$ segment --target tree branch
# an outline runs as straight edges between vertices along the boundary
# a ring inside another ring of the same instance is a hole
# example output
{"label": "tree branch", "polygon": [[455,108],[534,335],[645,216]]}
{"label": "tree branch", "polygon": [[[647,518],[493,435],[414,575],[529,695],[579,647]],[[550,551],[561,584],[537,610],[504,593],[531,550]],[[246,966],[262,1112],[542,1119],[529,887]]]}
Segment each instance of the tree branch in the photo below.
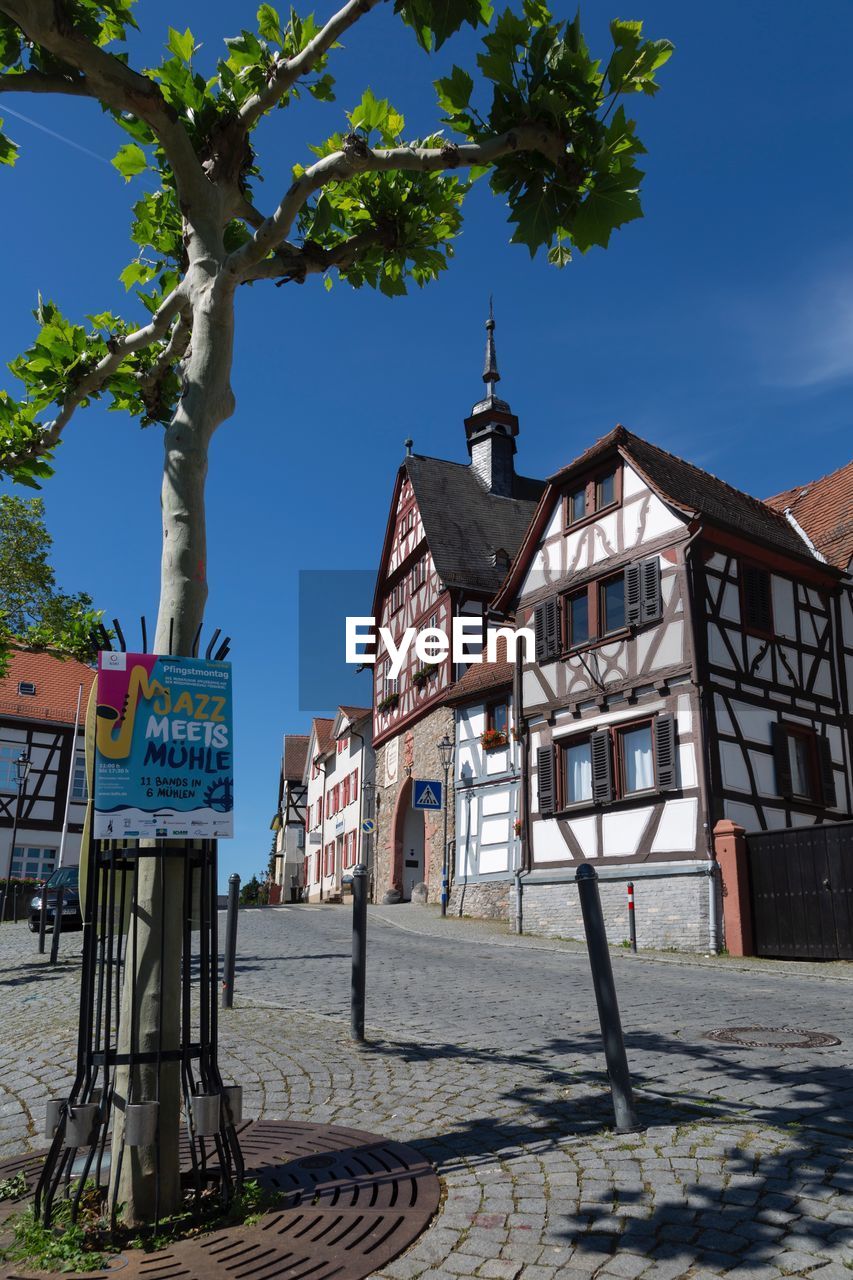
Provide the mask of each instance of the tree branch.
{"label": "tree branch", "polygon": [[85,77],[89,95],[116,111],[132,114],[148,124],[162,145],[176,179],[182,204],[200,211],[210,208],[212,190],[186,131],[154,81],[134,70],[118,58],[81,37],[64,14],[61,4],[51,0],[0,0],[0,10],[16,24],[28,39],[43,47]]}
{"label": "tree branch", "polygon": [[94,96],[93,91],[82,76],[76,79],[59,75],[50,76],[34,70],[28,70],[20,73],[9,73],[0,75],[0,92],[60,93],[72,96]]}
{"label": "tree branch", "polygon": [[111,374],[116,371],[126,356],[143,349],[165,336],[174,318],[189,306],[185,293],[178,289],[166,298],[147,326],[128,334],[119,337],[110,342],[111,350],[76,385],[65,398],[56,419],[44,425],[39,440],[23,452],[15,461],[39,457],[49,452],[56,446],[75,411],[82,401],[99,390]]}
{"label": "tree branch", "polygon": [[140,387],[147,394],[156,390],[158,383],[177,361],[185,355],[193,335],[190,311],[186,309],[180,313],[163,350],[149,369],[139,376]]}
{"label": "tree branch", "polygon": [[536,151],[545,155],[558,166],[565,164],[570,148],[561,136],[535,125],[521,125],[516,128],[475,143],[460,144],[448,143],[440,148],[422,148],[411,146],[380,150],[370,149],[359,135],[352,134],[345,141],[343,149],[320,159],[294,181],[276,210],[256,231],[252,239],[229,256],[226,267],[241,280],[287,237],[297,215],[313,194],[329,183],[348,179],[364,172],[399,171],[435,172],[479,165],[491,165],[504,156],[517,151]]}
{"label": "tree branch", "polygon": [[341,35],[378,4],[381,0],[348,0],[344,7],[337,12],[299,54],[279,64],[266,89],[246,101],[240,111],[240,123],[246,130],[250,129],[264,112],[272,108],[287,90],[300,78],[311,71],[320,59],[332,46]]}
{"label": "tree branch", "polygon": [[308,275],[321,274],[333,267],[344,270],[353,265],[364,249],[385,245],[386,236],[375,227],[349,238],[328,250],[309,240],[302,248],[288,244],[280,247],[274,256],[261,262],[242,282],[247,283],[263,279],[275,279],[280,285],[294,280],[302,284]]}

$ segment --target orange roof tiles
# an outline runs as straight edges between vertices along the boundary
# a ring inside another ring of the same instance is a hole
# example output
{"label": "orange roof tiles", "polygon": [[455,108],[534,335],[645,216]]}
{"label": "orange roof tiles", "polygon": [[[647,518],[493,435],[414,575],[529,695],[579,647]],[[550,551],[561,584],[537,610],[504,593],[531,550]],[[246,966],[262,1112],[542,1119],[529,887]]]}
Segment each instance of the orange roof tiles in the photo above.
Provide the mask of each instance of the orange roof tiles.
{"label": "orange roof tiles", "polygon": [[[88,696],[97,674],[94,669],[70,657],[60,657],[52,653],[13,649],[11,653],[8,674],[0,680],[0,715],[70,724],[74,723],[79,687],[82,682],[81,722],[85,714]],[[35,696],[18,694],[20,682],[31,682],[36,688]]]}
{"label": "orange roof tiles", "polygon": [[853,562],[853,460],[835,471],[815,481],[789,489],[766,500],[767,504],[778,510],[789,511],[817,549],[829,563],[842,570],[847,569]]}

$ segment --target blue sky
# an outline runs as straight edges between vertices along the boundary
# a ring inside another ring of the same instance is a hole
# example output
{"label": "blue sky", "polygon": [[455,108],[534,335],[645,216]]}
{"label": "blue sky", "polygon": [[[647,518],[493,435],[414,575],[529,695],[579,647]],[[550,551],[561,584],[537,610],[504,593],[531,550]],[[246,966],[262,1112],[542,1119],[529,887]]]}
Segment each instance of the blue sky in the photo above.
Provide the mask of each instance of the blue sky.
{"label": "blue sky", "polygon": [[[298,706],[298,571],[376,567],[393,479],[408,435],[419,452],[465,460],[463,419],[478,396],[488,295],[495,294],[501,389],[520,418],[519,469],[547,476],[619,422],[761,497],[834,469],[850,458],[853,365],[853,186],[849,140],[853,115],[849,70],[853,12],[848,0],[829,0],[807,7],[784,0],[721,0],[711,8],[674,0],[640,0],[628,7],[592,0],[582,12],[592,46],[605,52],[610,17],[644,18],[647,32],[677,44],[656,101],[637,103],[646,161],[645,219],[616,234],[607,253],[595,250],[560,273],[509,242],[504,210],[481,183],[470,200],[455,262],[440,283],[394,302],[338,284],[328,295],[317,278],[304,286],[256,286],[239,297],[235,369],[236,415],[214,438],[208,484],[210,623],[231,634],[237,716],[237,836],[220,847],[221,873],[250,874],[267,863],[283,732],[306,730],[310,715]],[[130,256],[126,235],[134,192],[106,162],[125,140],[91,103],[4,95],[0,113],[23,152],[17,168],[0,173],[4,245],[0,356],[11,360],[33,337],[31,313],[39,289],[76,318],[109,307],[139,314],[116,279]],[[138,614],[157,614],[161,433],[95,407],[76,415],[44,494],[60,583],[68,590],[86,589],[123,624],[133,647]],[[454,62],[472,68],[478,37],[462,33],[435,57],[425,55],[385,4],[354,29],[334,58],[339,104],[313,104],[263,123],[256,144],[266,176],[256,202],[270,210],[286,187],[290,164],[307,159],[307,145],[333,132],[367,85],[401,109],[414,136],[436,127],[432,81]],[[192,29],[212,62],[222,37],[253,21],[254,4],[145,2],[139,61],[153,60],[169,26]],[[329,714],[354,692],[332,686],[314,714]]]}

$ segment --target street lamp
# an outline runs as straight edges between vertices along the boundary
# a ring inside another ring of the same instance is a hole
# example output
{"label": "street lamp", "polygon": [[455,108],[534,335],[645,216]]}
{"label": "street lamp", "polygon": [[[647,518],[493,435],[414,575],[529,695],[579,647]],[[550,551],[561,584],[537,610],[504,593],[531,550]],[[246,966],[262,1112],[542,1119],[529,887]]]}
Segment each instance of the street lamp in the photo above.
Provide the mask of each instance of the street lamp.
{"label": "street lamp", "polygon": [[28,751],[24,748],[14,762],[14,769],[17,788],[17,796],[14,815],[3,903],[2,920],[5,921],[7,904],[9,897],[12,864],[21,810],[22,800],[31,766],[31,762]]}
{"label": "street lamp", "polygon": [[438,744],[439,757],[444,773],[444,801],[442,876],[441,889],[441,915],[446,917],[448,898],[448,834],[447,830],[448,814],[448,778],[454,755],[454,744],[446,733]]}

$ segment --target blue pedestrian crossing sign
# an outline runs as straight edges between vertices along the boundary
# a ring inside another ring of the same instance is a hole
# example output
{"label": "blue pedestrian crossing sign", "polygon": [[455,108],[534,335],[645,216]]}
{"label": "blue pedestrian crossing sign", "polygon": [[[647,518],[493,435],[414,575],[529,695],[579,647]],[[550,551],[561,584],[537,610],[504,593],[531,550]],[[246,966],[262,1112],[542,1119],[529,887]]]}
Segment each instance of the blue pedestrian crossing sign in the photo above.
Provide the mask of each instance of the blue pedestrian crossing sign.
{"label": "blue pedestrian crossing sign", "polygon": [[434,780],[415,780],[413,784],[413,796],[412,807],[416,810],[440,811],[443,807],[442,800],[442,783]]}

